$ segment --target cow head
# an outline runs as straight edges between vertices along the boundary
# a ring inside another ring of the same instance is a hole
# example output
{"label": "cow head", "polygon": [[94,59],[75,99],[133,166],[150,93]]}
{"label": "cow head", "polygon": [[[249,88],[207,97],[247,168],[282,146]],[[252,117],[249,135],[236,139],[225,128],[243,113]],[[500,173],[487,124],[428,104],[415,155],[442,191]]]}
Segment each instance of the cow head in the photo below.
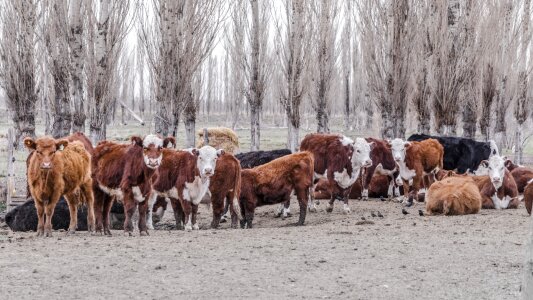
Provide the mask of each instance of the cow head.
{"label": "cow head", "polygon": [[197,167],[199,171],[201,178],[210,177],[214,174],[217,160],[220,156],[224,154],[224,150],[221,149],[217,150],[210,146],[204,146],[199,149],[192,149],[191,153],[195,154],[198,157],[197,162]]}
{"label": "cow head", "polygon": [[365,139],[361,138],[357,138],[353,144],[353,148],[354,148],[351,161],[353,168],[360,167],[368,167],[372,165],[372,161],[370,158],[370,154],[372,147],[374,143],[368,143]]}
{"label": "cow head", "polygon": [[57,151],[61,151],[68,145],[68,141],[64,139],[57,140],[50,137],[44,137],[34,140],[28,137],[24,139],[24,145],[31,151],[33,151],[33,155],[39,162],[41,170],[50,170],[53,166],[53,160]]}
{"label": "cow head", "polygon": [[153,134],[149,134],[143,138],[141,142],[139,137],[132,137],[132,143],[139,145],[139,142],[143,149],[143,158],[145,163],[148,168],[153,169],[157,169],[160,165],[162,161],[162,150],[164,143],[163,139]]}
{"label": "cow head", "polygon": [[397,162],[401,162],[405,161],[406,153],[406,149],[410,147],[412,143],[403,141],[402,139],[396,138],[390,142],[392,154],[395,161]]}
{"label": "cow head", "polygon": [[502,157],[498,155],[492,155],[489,159],[481,162],[480,167],[484,168],[487,174],[490,178],[492,183],[497,190],[502,186],[505,174],[506,169],[505,164],[506,157]]}

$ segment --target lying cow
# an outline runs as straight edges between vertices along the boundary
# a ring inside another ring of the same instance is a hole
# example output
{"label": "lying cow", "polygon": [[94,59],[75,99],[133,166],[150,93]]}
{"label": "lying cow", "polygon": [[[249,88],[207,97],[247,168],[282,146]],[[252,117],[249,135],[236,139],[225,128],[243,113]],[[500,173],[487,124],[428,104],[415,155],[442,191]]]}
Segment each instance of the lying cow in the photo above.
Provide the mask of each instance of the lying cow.
{"label": "lying cow", "polygon": [[292,153],[289,149],[276,149],[278,150],[262,151],[253,151],[242,153],[236,154],[235,156],[239,161],[242,169],[247,169],[262,165],[267,163],[275,159],[288,155]]}
{"label": "lying cow", "polygon": [[439,214],[448,215],[457,215],[474,214],[478,213],[481,208],[482,202],[480,191],[474,181],[471,177],[448,177],[431,185],[426,194],[425,200],[426,204],[426,211],[428,215],[435,215]]}
{"label": "lying cow", "polygon": [[[390,177],[387,181],[388,187],[387,193],[384,197],[392,198],[394,195],[394,173],[396,172],[397,166],[394,160],[390,146],[387,141],[371,138],[366,138],[366,141],[373,144],[370,154],[370,158],[373,164],[364,169],[363,176],[361,177],[362,181],[362,188],[361,195],[362,199],[368,199],[369,195],[369,187],[375,175],[384,175]],[[386,182],[382,178],[381,183]],[[379,193],[381,197],[381,193]]]}
{"label": "lying cow", "polygon": [[138,224],[140,235],[148,235],[146,221],[148,206],[146,199],[151,194],[151,179],[164,158],[163,148],[170,144],[175,145],[175,139],[171,137],[163,139],[155,135],[148,135],[143,139],[137,136],[132,136],[130,144],[120,144],[108,141],[100,142],[94,150],[93,163],[93,174],[95,199],[96,230],[110,236],[109,215],[114,198],[118,201],[123,203],[125,212],[124,231],[127,235],[131,235],[133,230],[132,217],[137,208],[139,213],[139,220]]}
{"label": "lying cow", "polygon": [[531,215],[532,206],[533,202],[533,178],[532,181],[531,179],[526,187],[525,186],[524,193],[524,201],[526,209],[529,215]]}
{"label": "lying cow", "polygon": [[244,218],[241,222],[241,227],[252,228],[252,223],[254,216],[255,208],[260,206],[281,203],[286,203],[290,201],[291,194],[294,192],[299,202],[300,210],[298,225],[303,225],[305,221],[308,200],[310,190],[313,184],[314,165],[314,158],[312,153],[304,151],[282,157],[260,166],[250,169],[241,170],[241,190],[240,203],[241,209],[244,213]]}
{"label": "lying cow", "polygon": [[399,167],[400,175],[404,182],[404,191],[410,191],[403,194],[408,194],[408,203],[412,203],[414,199],[418,199],[418,192],[423,187],[429,188],[434,180],[434,174],[443,167],[443,154],[444,150],[442,145],[436,139],[430,139],[419,142],[406,142],[401,139],[397,138],[391,142],[391,147],[393,156]]}
{"label": "lying cow", "polygon": [[[349,214],[348,198],[351,187],[359,176],[361,168],[367,167],[373,164],[370,158],[371,147],[374,143],[368,143],[364,138],[356,138],[355,142],[346,136],[334,134],[320,134],[308,134],[302,141],[300,147],[300,151],[308,151],[312,153],[314,157],[314,179],[326,178],[330,182],[329,186],[331,190],[331,196],[326,212],[332,212],[335,199],[343,200],[344,204],[344,212]],[[310,207],[310,211],[317,211],[313,203],[309,203]]]}
{"label": "lying cow", "polygon": [[488,175],[476,176],[472,176],[479,189],[482,196],[482,208],[487,209],[498,209],[517,208],[519,204],[518,193],[517,187],[515,182],[509,171],[505,168],[505,158],[503,158],[498,155],[493,155],[487,160],[481,162],[481,166],[486,169]]}
{"label": "lying cow", "polygon": [[163,158],[157,175],[153,183],[153,188],[154,192],[149,201],[151,207],[158,196],[169,198],[173,209],[177,229],[183,229],[183,223],[186,230],[200,229],[197,220],[198,205],[208,190],[210,183],[210,178],[214,175],[218,158],[224,154],[224,150],[217,150],[210,146],[205,146],[199,149],[191,149],[183,151],[178,151],[171,149],[163,149]]}
{"label": "lying cow", "polygon": [[75,233],[77,226],[77,208],[80,203],[86,203],[88,210],[88,222],[89,231],[94,231],[94,212],[93,207],[94,203],[91,174],[91,156],[84,147],[82,143],[76,141],[71,143],[64,139],[58,140],[48,137],[43,137],[36,140],[26,137],[24,144],[27,148],[34,152],[29,162],[27,178],[30,191],[36,206],[38,219],[37,236],[52,237],[52,217],[57,203],[62,195],[66,198],[69,207],[70,221],[68,233]]}
{"label": "lying cow", "polygon": [[[391,180],[388,175],[376,175],[371,178],[366,195],[367,197],[376,198],[384,198],[388,197],[389,188]],[[314,198],[317,199],[330,199],[331,197],[329,182],[327,179],[320,179],[315,187]],[[362,185],[361,180],[356,180],[356,182],[352,185],[351,190],[349,195],[349,199],[357,199],[364,198]]]}
{"label": "lying cow", "polygon": [[519,193],[524,193],[525,188],[529,181],[533,179],[533,169],[526,167],[518,167],[513,169],[510,173],[513,178],[514,179],[517,186],[517,189]]}
{"label": "lying cow", "polygon": [[429,139],[435,139],[444,147],[443,162],[443,168],[447,170],[456,170],[460,175],[469,172],[474,172],[479,166],[482,161],[487,159],[494,154],[498,154],[498,149],[494,141],[484,142],[478,142],[471,139],[459,137],[449,137],[433,136],[422,134],[413,134],[408,139],[408,141],[421,141]]}

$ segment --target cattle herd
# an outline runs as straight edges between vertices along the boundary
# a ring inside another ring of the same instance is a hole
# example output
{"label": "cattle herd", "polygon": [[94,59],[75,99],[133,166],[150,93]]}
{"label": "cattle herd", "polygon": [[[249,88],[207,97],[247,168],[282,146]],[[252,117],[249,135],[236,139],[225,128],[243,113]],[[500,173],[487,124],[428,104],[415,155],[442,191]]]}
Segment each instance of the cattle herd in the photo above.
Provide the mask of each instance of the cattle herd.
{"label": "cattle herd", "polygon": [[125,144],[104,140],[94,148],[84,134],[77,133],[61,139],[43,137],[36,139],[26,138],[24,144],[30,151],[27,161],[28,192],[34,199],[7,214],[6,221],[13,230],[36,230],[38,236],[52,236],[52,230],[63,226],[70,233],[84,229],[98,234],[111,235],[110,214],[116,205],[121,205],[124,216],[123,231],[130,236],[136,226],[141,235],[147,235],[156,220],[161,218],[169,202],[172,207],[177,229],[199,230],[198,207],[201,202],[208,203],[212,206],[212,228],[217,228],[228,210],[231,215],[231,228],[252,228],[255,208],[260,206],[279,204],[278,215],[285,217],[290,214],[290,199],[294,194],[299,204],[299,225],[304,225],[307,211],[314,212],[319,199],[329,199],[326,210],[331,213],[336,199],[343,202],[343,212],[350,213],[347,199],[397,198],[408,206],[425,200],[425,215],[441,214],[454,215],[478,213],[481,208],[507,209],[518,208],[521,196],[530,215],[533,198],[533,170],[513,163],[500,155],[494,143],[454,137],[440,137],[416,134],[406,140],[396,139],[389,141],[372,138],[351,138],[338,134],[309,134],[300,143],[300,152],[293,153],[285,149],[234,154],[210,146],[176,150],[174,137],[164,138],[151,134],[144,137],[134,136]]}

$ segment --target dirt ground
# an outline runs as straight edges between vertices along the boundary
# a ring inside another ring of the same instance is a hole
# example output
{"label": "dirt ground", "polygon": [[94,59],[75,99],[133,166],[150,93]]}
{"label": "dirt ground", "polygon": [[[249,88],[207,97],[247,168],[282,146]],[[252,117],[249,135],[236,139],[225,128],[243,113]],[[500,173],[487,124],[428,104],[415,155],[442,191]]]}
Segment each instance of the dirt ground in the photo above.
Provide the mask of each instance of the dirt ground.
{"label": "dirt ground", "polygon": [[[304,227],[296,227],[297,214],[284,220],[274,217],[275,206],[258,208],[254,228],[250,230],[231,230],[225,222],[219,230],[206,229],[212,216],[205,206],[201,207],[200,221],[203,230],[190,232],[160,229],[150,232],[150,237],[125,237],[121,231],[113,231],[113,237],[90,236],[84,231],[67,237],[64,232],[55,232],[53,238],[35,238],[33,233],[13,233],[4,228],[0,230],[0,289],[3,299],[56,299],[60,298],[99,299],[124,299],[141,298],[150,299],[307,298],[386,299],[516,299],[519,295],[529,219],[523,205],[517,210],[483,210],[479,215],[448,217],[423,217],[418,215],[418,209],[423,209],[423,203],[409,209],[410,214],[402,215],[400,203],[376,200],[363,201],[352,200],[350,215],[342,214],[342,204],[337,203],[333,213],[325,213],[325,201],[320,205],[318,213],[309,213]],[[162,223],[172,224],[168,211]],[[371,216],[371,212],[382,213],[383,218]],[[297,203],[293,200],[292,211],[297,212]]]}

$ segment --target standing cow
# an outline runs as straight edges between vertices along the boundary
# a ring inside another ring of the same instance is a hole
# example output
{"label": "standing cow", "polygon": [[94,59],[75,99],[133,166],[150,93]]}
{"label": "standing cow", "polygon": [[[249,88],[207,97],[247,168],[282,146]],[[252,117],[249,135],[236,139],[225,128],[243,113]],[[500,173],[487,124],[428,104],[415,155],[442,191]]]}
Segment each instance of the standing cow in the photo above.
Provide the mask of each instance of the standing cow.
{"label": "standing cow", "polygon": [[419,142],[407,142],[396,137],[391,143],[392,154],[399,167],[400,175],[404,182],[404,197],[408,196],[408,204],[413,203],[413,199],[418,199],[418,193],[424,183],[426,190],[434,181],[434,176],[437,171],[443,167],[443,154],[444,150],[442,145],[436,139],[429,139]]}
{"label": "standing cow", "polygon": [[168,149],[163,149],[163,159],[153,184],[154,193],[149,201],[151,207],[158,196],[169,198],[173,209],[177,229],[183,229],[183,223],[186,230],[195,230],[199,229],[197,218],[198,206],[208,189],[210,184],[210,179],[215,173],[218,158],[224,154],[224,150],[217,150],[210,146],[205,146],[199,149],[191,149],[183,151],[179,151]]}
{"label": "standing cow", "polygon": [[55,207],[62,195],[66,198],[69,207],[70,215],[69,233],[75,233],[77,226],[77,207],[82,202],[87,203],[88,215],[87,220],[89,231],[94,231],[94,201],[92,189],[91,170],[91,157],[89,153],[79,141],[70,143],[64,139],[58,140],[48,137],[43,137],[36,140],[29,138],[24,139],[24,145],[33,152],[28,164],[28,185],[36,206],[38,219],[37,236],[52,237],[52,218]]}
{"label": "standing cow", "polygon": [[164,158],[163,149],[170,143],[175,144],[174,138],[170,137],[163,139],[155,135],[150,134],[143,139],[137,136],[132,136],[130,144],[120,144],[108,141],[100,142],[94,150],[93,167],[93,175],[95,200],[96,228],[98,232],[103,231],[107,235],[111,235],[109,223],[109,214],[114,198],[120,202],[123,202],[125,215],[124,226],[124,231],[127,235],[131,235],[133,230],[132,217],[137,208],[139,212],[139,221],[138,225],[141,236],[148,235],[146,220],[148,205],[146,200],[152,191],[151,179]]}
{"label": "standing cow", "polygon": [[[373,162],[370,158],[371,147],[374,143],[368,143],[364,138],[356,138],[355,142],[346,136],[334,134],[315,134],[308,134],[302,141],[300,147],[300,151],[308,151],[312,153],[314,157],[314,177],[316,182],[321,178],[326,177],[330,183],[331,193],[331,197],[326,212],[332,212],[335,199],[344,200],[344,212],[349,214],[348,198],[351,187],[358,177],[360,172],[361,168],[370,166]],[[310,211],[317,211],[313,203],[309,203]],[[314,191],[310,193],[313,195]]]}
{"label": "standing cow", "polygon": [[363,169],[363,174],[361,177],[362,184],[361,199],[368,199],[369,195],[369,188],[374,174],[379,175],[384,175],[389,176],[387,196],[391,199],[394,195],[394,177],[397,167],[396,163],[394,160],[390,146],[387,141],[371,138],[366,138],[365,140],[373,145],[370,156],[372,163],[369,167]]}

